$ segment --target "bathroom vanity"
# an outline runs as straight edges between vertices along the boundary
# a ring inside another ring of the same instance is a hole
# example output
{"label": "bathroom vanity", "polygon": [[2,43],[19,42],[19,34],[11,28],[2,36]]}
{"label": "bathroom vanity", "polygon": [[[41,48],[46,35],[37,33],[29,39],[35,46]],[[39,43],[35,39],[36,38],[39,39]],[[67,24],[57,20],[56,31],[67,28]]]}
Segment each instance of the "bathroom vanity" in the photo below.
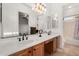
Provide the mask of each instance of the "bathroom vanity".
{"label": "bathroom vanity", "polygon": [[50,35],[44,34],[42,34],[42,38],[41,36],[40,38],[38,34],[30,35],[28,36],[28,40],[23,39],[25,40],[19,42],[18,37],[11,38],[7,38],[6,40],[6,38],[0,41],[0,55],[5,56],[30,56],[28,55],[33,56],[42,56],[46,55],[44,56],[53,54],[57,51],[58,47],[59,49],[61,45],[60,40],[61,40],[60,35],[59,33],[54,33]]}
{"label": "bathroom vanity", "polygon": [[[52,55],[56,52],[59,47],[60,43],[59,45],[60,37],[58,34],[57,36],[54,36],[53,38],[53,36],[49,38],[46,39],[45,37],[45,40],[42,38],[39,39],[38,37],[39,40],[36,41],[35,44],[32,45],[27,48],[26,46],[25,49],[23,49],[12,54],[9,55],[12,56],[48,56]],[[50,34],[49,36],[51,36]],[[38,43],[37,44],[37,42],[38,42]],[[29,42],[29,44],[30,44],[30,43]]]}

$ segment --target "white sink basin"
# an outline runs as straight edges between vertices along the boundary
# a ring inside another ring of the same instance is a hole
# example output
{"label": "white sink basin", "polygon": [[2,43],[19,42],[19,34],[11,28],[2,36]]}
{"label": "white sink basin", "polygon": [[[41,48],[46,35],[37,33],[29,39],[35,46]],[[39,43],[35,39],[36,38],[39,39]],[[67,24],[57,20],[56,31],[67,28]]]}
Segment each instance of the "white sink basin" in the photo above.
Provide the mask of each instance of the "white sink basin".
{"label": "white sink basin", "polygon": [[32,43],[33,42],[35,41],[33,40],[25,40],[27,41],[18,42],[17,46],[19,47],[26,46]]}

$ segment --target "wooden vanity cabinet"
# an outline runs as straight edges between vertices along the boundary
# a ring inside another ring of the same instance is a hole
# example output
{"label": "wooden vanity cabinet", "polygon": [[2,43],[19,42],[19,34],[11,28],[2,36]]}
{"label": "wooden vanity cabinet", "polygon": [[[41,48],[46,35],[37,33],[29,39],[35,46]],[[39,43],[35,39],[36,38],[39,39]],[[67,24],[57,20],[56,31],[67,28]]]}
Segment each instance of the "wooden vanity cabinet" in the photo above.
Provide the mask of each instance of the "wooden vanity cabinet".
{"label": "wooden vanity cabinet", "polygon": [[29,49],[25,49],[27,50],[18,56],[32,56],[33,55],[32,51],[33,53],[32,48],[27,48]]}
{"label": "wooden vanity cabinet", "polygon": [[32,56],[33,55],[32,52],[32,48],[27,48],[29,49],[25,49],[15,53],[10,55],[11,56]]}
{"label": "wooden vanity cabinet", "polygon": [[53,51],[52,48],[52,43],[51,39],[44,42],[44,52],[45,54],[43,55],[47,56],[51,55],[52,51]]}
{"label": "wooden vanity cabinet", "polygon": [[54,37],[56,38],[51,38],[51,39],[44,42],[44,50],[45,56],[49,56],[52,55],[57,52],[57,48],[59,48],[59,37]]}
{"label": "wooden vanity cabinet", "polygon": [[58,36],[52,39],[54,41],[52,43],[54,44],[52,45],[53,47],[52,51],[53,49],[53,55],[56,51],[57,53],[57,50],[60,46],[60,36]]}
{"label": "wooden vanity cabinet", "polygon": [[52,45],[52,49],[54,54],[57,50],[57,39],[55,38],[51,39],[53,40]]}
{"label": "wooden vanity cabinet", "polygon": [[42,43],[38,44],[26,49],[20,51],[10,55],[11,56],[45,56],[43,55],[48,56],[53,55],[57,50],[57,48],[59,48],[60,43],[59,45],[60,39],[59,38],[61,37],[54,37],[56,38],[52,38]]}
{"label": "wooden vanity cabinet", "polygon": [[44,43],[40,43],[40,44],[33,46],[33,56],[44,56]]}
{"label": "wooden vanity cabinet", "polygon": [[39,43],[41,44],[38,44],[30,48],[25,49],[15,53],[10,55],[11,56],[43,56],[44,54],[44,43]]}
{"label": "wooden vanity cabinet", "polygon": [[60,48],[60,38],[62,37],[59,36],[55,38],[57,39],[56,42],[57,40],[56,44],[57,48]]}

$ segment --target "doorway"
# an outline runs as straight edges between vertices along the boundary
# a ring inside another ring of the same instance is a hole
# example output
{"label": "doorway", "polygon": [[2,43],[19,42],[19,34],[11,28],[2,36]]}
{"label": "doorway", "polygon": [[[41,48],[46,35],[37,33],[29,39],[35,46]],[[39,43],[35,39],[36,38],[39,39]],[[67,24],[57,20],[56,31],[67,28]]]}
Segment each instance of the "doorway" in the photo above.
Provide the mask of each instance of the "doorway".
{"label": "doorway", "polygon": [[78,23],[79,19],[79,16],[78,18],[79,15],[74,15],[75,16],[71,16],[64,18],[64,34],[65,42],[70,44],[77,45],[79,46],[79,28],[78,30],[79,26],[79,21]]}

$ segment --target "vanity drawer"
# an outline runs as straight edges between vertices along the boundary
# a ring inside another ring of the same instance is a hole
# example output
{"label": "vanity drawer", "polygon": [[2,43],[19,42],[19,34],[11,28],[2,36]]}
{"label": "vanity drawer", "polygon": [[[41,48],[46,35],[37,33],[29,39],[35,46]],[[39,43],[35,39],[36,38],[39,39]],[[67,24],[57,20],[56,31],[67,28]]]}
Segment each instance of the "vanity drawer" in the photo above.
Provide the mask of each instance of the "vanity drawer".
{"label": "vanity drawer", "polygon": [[11,56],[32,56],[32,48],[27,48],[29,49],[25,49],[15,53],[10,55]]}
{"label": "vanity drawer", "polygon": [[51,39],[48,40],[43,43],[46,44],[47,44],[51,42],[53,40]]}
{"label": "vanity drawer", "polygon": [[32,56],[32,48],[27,48],[29,49],[25,49],[27,50],[25,51],[21,54],[18,55],[21,56]]}
{"label": "vanity drawer", "polygon": [[44,56],[44,43],[40,43],[40,44],[33,46],[33,56]]}

